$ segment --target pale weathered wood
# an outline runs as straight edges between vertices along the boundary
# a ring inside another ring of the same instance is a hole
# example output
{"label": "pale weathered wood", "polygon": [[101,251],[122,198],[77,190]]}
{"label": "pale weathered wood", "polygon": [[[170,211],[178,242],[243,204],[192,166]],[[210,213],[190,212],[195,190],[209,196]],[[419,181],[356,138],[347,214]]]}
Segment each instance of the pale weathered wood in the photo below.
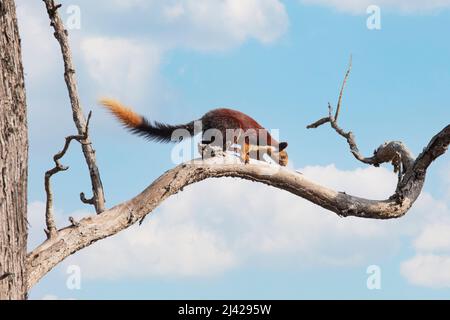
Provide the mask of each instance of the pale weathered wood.
{"label": "pale weathered wood", "polygon": [[27,209],[27,173],[28,147],[26,105],[23,70],[21,56],[21,50],[14,0],[0,0],[0,299],[24,299],[27,295],[26,253],[27,233],[26,213]]}
{"label": "pale weathered wood", "polygon": [[[64,77],[68,91],[72,110],[73,120],[78,131],[78,135],[83,135],[86,127],[86,121],[81,106],[78,91],[74,65],[68,39],[68,32],[65,28],[63,22],[58,13],[58,10],[61,5],[57,5],[53,0],[43,0],[54,31],[54,35],[60,46],[64,64]],[[83,203],[93,204],[98,214],[105,210],[105,198],[99,170],[96,163],[95,151],[88,137],[82,145],[82,149],[90,174],[93,195],[91,199],[86,200],[82,192],[80,196]]]}
{"label": "pale weathered wood", "polygon": [[57,231],[57,227],[54,218],[53,198],[53,194],[51,186],[51,177],[59,172],[68,170],[69,167],[62,165],[60,161],[64,156],[68,150],[70,145],[73,140],[77,141],[83,145],[88,141],[89,137],[89,131],[88,131],[90,119],[93,112],[90,112],[86,123],[86,127],[82,135],[73,135],[65,137],[65,143],[62,150],[55,154],[53,158],[55,166],[49,170],[45,173],[44,182],[45,189],[46,195],[46,208],[45,212],[46,228],[45,232],[48,239],[56,236]]}

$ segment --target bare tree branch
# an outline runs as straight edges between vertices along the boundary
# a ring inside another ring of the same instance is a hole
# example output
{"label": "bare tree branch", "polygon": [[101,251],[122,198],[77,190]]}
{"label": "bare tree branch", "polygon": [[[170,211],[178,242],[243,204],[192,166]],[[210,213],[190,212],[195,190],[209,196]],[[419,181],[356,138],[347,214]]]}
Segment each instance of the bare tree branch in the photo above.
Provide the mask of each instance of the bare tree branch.
{"label": "bare tree branch", "polygon": [[56,154],[55,154],[53,158],[55,165],[54,167],[46,172],[44,182],[46,194],[46,210],[45,214],[46,222],[47,229],[45,231],[47,238],[51,238],[55,237],[57,232],[57,228],[54,220],[53,205],[53,193],[51,189],[51,185],[50,181],[52,176],[58,172],[65,171],[69,169],[69,167],[63,166],[60,161],[64,156],[68,150],[71,142],[75,140],[84,145],[89,138],[88,127],[89,129],[89,123],[93,112],[90,112],[86,123],[86,127],[82,135],[75,135],[69,136],[65,138],[65,143],[62,150]]}
{"label": "bare tree branch", "polygon": [[337,121],[339,114],[340,111],[343,94],[347,81],[351,71],[352,65],[352,56],[350,56],[350,59],[348,68],[343,81],[340,92],[338,101],[337,106],[336,112],[334,117],[336,121]]}
{"label": "bare tree branch", "polygon": [[323,124],[330,123],[331,127],[341,136],[346,139],[352,153],[356,159],[366,164],[369,164],[377,167],[382,163],[391,162],[394,167],[394,171],[398,173],[400,182],[403,174],[411,168],[414,158],[412,154],[402,142],[396,141],[389,142],[382,145],[375,151],[373,157],[364,157],[360,152],[353,134],[351,131],[346,132],[338,125],[337,120],[341,107],[343,94],[352,66],[352,57],[350,57],[350,62],[341,87],[335,116],[332,115],[332,106],[328,103],[328,116],[320,119],[306,127],[309,129],[317,128]]}
{"label": "bare tree branch", "polygon": [[[307,126],[307,129],[316,128],[326,123],[330,123],[331,127],[341,136],[345,138],[350,148],[351,152],[356,159],[364,163],[378,167],[381,163],[391,162],[394,166],[395,172],[405,173],[412,165],[414,158],[412,154],[402,142],[396,141],[388,142],[381,145],[378,149],[374,151],[374,155],[371,157],[364,157],[360,152],[355,139],[354,134],[350,131],[346,132],[338,125],[336,120],[332,114],[332,108],[329,104],[329,116],[321,119]],[[401,165],[404,170],[399,170]]]}
{"label": "bare tree branch", "polygon": [[[292,193],[344,217],[351,216],[363,218],[382,219],[389,219],[401,217],[408,211],[421,192],[424,182],[426,169],[433,160],[444,153],[450,143],[450,124],[434,137],[424,151],[409,167],[408,171],[399,185],[395,194],[385,200],[371,200],[353,196],[342,192],[338,192],[308,180],[305,176],[289,169],[265,164],[251,164],[245,165],[235,157],[228,155],[218,155],[214,158],[203,160],[195,160],[180,165],[173,169],[166,172],[140,194],[130,200],[116,206],[99,215],[87,217],[81,220],[75,225],[59,230],[55,238],[49,239],[28,254],[27,262],[29,278],[28,287],[30,288],[42,277],[63,259],[98,240],[111,236],[139,221],[152,211],[168,197],[181,191],[187,186],[209,178],[232,177],[263,183]],[[388,143],[378,148],[375,163],[391,162],[393,152],[398,150],[398,143]]]}
{"label": "bare tree branch", "polygon": [[[64,62],[64,67],[65,71],[64,76],[68,91],[71,103],[73,118],[75,124],[79,135],[82,135],[86,127],[86,120],[83,114],[80,102],[75,74],[75,68],[72,60],[72,56],[69,44],[68,33],[57,11],[62,6],[59,4],[55,4],[54,0],[43,0],[46,6],[47,12],[54,30],[54,35],[60,46]],[[92,186],[93,197],[92,198],[92,202],[98,214],[105,210],[105,200],[104,193],[99,171],[96,162],[95,151],[92,146],[92,145],[88,138],[83,145],[82,143],[82,150],[89,170]]]}

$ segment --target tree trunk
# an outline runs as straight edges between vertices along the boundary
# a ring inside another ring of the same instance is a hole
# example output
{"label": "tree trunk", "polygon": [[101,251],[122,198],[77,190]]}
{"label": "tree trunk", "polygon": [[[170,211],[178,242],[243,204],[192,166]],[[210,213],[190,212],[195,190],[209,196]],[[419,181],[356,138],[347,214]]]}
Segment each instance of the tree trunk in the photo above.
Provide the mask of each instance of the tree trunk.
{"label": "tree trunk", "polygon": [[0,175],[0,299],[26,299],[27,295],[26,284],[27,280],[26,267],[27,223],[27,174],[28,148],[26,108],[23,67],[21,57],[21,47],[14,0],[0,0]]}

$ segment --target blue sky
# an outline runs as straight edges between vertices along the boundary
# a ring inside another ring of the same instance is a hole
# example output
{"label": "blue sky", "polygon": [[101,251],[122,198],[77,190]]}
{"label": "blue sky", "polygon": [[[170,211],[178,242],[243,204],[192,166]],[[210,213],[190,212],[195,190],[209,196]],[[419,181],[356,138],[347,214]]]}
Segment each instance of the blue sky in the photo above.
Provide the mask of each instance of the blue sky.
{"label": "blue sky", "polygon": [[[281,1],[275,0],[221,1],[217,0],[127,1],[63,1],[63,19],[71,18],[64,10],[71,5],[77,5],[81,13],[81,28],[70,31],[82,102],[86,112],[93,109],[91,132],[104,184],[108,207],[127,200],[141,191],[163,172],[173,167],[170,155],[173,146],[149,143],[124,131],[113,119],[96,105],[98,97],[109,96],[120,99],[151,119],[179,123],[196,119],[210,109],[220,106],[236,108],[251,115],[268,128],[279,129],[282,140],[288,141],[291,164],[313,180],[337,189],[372,198],[385,198],[394,191],[396,179],[389,166],[368,169],[352,157],[345,142],[327,127],[306,131],[306,125],[327,114],[327,102],[334,104],[351,54],[353,58],[353,68],[345,94],[340,123],[355,133],[362,153],[369,154],[386,140],[403,140],[416,155],[427,144],[431,137],[450,122],[450,46],[447,36],[450,25],[450,1],[378,1],[381,12],[381,30],[368,30],[366,9],[373,1]],[[31,292],[31,298],[51,297],[84,299],[95,298],[288,298],[450,298],[450,162],[446,154],[435,162],[429,172],[423,195],[406,217],[395,221],[368,221],[340,218],[299,198],[269,187],[228,179],[200,183],[169,199],[149,217],[141,227],[135,226],[117,236],[104,240],[73,256],[49,273]],[[43,239],[43,174],[51,165],[51,157],[62,147],[63,137],[74,132],[57,43],[53,38],[42,3],[18,0],[18,10],[23,40],[30,127],[29,219],[32,225],[30,248]],[[53,179],[59,227],[66,226],[68,216],[92,215],[92,209],[81,204],[78,199],[79,191],[90,191],[87,171],[78,146],[73,146],[64,161],[71,169]],[[83,287],[79,290],[68,290],[66,272],[69,265],[80,266]],[[368,290],[366,268],[377,264],[381,269],[381,290]]]}

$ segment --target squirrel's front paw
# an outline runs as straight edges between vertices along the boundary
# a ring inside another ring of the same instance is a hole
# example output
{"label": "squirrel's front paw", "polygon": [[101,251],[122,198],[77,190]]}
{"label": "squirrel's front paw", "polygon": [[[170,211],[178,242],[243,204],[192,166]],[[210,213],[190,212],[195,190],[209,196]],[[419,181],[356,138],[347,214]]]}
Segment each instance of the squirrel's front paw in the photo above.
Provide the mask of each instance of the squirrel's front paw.
{"label": "squirrel's front paw", "polygon": [[249,164],[250,163],[250,159],[249,155],[246,155],[244,158],[244,164]]}

